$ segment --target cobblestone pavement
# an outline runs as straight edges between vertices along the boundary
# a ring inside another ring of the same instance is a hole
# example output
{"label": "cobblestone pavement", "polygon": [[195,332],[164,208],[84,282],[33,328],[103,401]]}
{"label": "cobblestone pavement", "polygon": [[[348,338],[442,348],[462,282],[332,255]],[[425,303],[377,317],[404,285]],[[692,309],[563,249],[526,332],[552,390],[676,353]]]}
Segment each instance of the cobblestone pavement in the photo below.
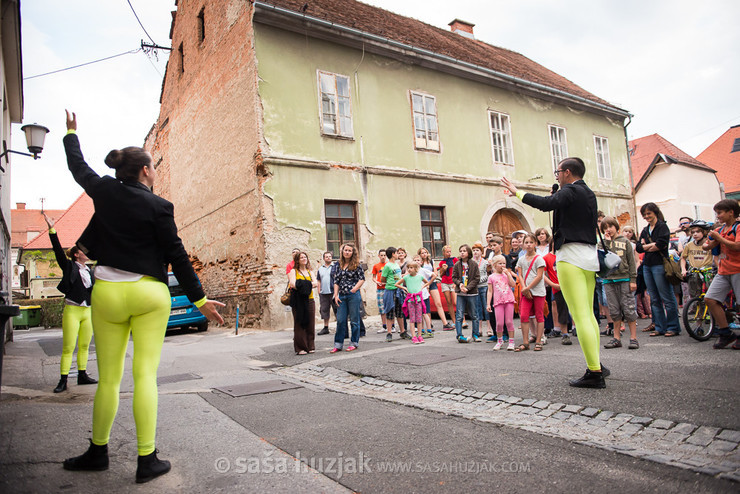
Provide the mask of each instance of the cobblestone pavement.
{"label": "cobblestone pavement", "polygon": [[685,423],[679,423],[652,417],[643,417],[571,404],[555,403],[534,398],[524,398],[468,389],[394,382],[365,376],[359,376],[334,368],[308,363],[273,371],[277,374],[335,392],[358,395],[407,406],[502,426],[512,427],[574,442],[734,481],[740,483],[740,431]]}

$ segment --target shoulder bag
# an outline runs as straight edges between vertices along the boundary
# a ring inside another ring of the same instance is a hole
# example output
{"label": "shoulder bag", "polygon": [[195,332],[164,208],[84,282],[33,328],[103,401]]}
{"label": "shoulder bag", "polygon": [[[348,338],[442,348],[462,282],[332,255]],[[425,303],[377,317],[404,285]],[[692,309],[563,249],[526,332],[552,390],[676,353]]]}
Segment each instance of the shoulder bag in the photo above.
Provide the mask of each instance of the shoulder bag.
{"label": "shoulder bag", "polygon": [[[670,255],[666,256],[661,250],[661,254],[663,257],[663,265],[665,273],[665,277],[668,282],[673,285],[676,286],[680,285],[684,280],[679,264]],[[653,242],[648,232],[648,239],[650,243],[654,243]]]}
{"label": "shoulder bag", "polygon": [[289,306],[291,301],[291,297],[292,291],[290,288],[289,282],[286,286],[285,292],[281,296],[280,300],[283,305]]}
{"label": "shoulder bag", "polygon": [[605,244],[600,228],[598,231],[602,249],[598,249],[597,253],[598,253],[600,271],[596,274],[601,278],[605,278],[607,276],[619,266],[621,262],[621,258],[616,253],[609,251]]}

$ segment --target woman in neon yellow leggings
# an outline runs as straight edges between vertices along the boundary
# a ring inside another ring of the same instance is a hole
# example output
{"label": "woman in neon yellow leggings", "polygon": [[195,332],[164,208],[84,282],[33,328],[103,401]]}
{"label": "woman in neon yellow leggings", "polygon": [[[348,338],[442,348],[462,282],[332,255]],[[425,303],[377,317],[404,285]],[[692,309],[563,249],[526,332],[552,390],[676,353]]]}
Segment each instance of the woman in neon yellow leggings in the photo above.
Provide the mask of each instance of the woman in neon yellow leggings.
{"label": "woman in neon yellow leggings", "polygon": [[208,319],[224,323],[217,309],[222,303],[207,300],[177,232],[171,203],[155,195],[151,191],[156,175],[150,154],[138,146],[111,151],[105,159],[106,164],[116,170],[116,178],[98,176],[84,160],[76,133],[76,115],[67,113],[67,132],[64,142],[69,168],[75,179],[94,201],[95,213],[76,245],[88,256],[98,261],[95,272],[96,280],[92,294],[92,320],[96,343],[99,382],[94,402],[92,436],[90,447],[83,455],[65,460],[63,467],[68,470],[104,470],[108,468],[108,445],[111,429],[118,409],[119,393],[129,336],[133,339],[133,373],[134,383],[133,410],[137,433],[138,455],[136,483],[146,482],[170,471],[170,462],[157,459],[155,447],[157,412],[157,370],[170,310],[170,299],[167,284],[167,266],[170,265],[188,297]]}
{"label": "woman in neon yellow leggings", "polygon": [[572,157],[561,160],[555,173],[560,188],[547,197],[519,191],[506,177],[502,178],[502,185],[524,203],[544,211],[553,211],[553,240],[556,257],[557,274],[562,292],[578,331],[578,340],[586,360],[587,370],[583,377],[569,382],[570,386],[586,388],[605,388],[605,378],[610,372],[600,364],[599,327],[591,309],[595,284],[595,272],[600,270],[596,247],[597,209],[596,196],[583,180],[585,165],[581,159]]}
{"label": "woman in neon yellow leggings", "polygon": [[88,376],[86,371],[90,344],[93,335],[91,319],[91,310],[90,306],[93,282],[90,269],[85,264],[89,259],[77,246],[73,246],[65,254],[54,228],[54,221],[44,214],[45,219],[49,228],[49,235],[57,262],[63,273],[62,280],[57,287],[65,296],[65,304],[62,321],[63,337],[63,346],[60,364],[60,380],[53,393],[59,393],[67,390],[67,381],[75,345],[78,344],[77,362],[78,374],[77,385],[97,384],[97,381]]}

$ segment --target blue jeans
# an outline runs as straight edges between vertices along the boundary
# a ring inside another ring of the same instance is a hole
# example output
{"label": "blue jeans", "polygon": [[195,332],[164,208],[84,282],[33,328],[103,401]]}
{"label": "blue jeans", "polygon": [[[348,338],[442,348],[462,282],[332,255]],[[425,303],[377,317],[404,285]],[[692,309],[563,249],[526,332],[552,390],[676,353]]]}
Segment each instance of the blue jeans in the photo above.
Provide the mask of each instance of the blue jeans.
{"label": "blue jeans", "polygon": [[463,336],[462,331],[462,323],[467,306],[468,308],[467,312],[472,322],[472,335],[480,337],[479,331],[478,308],[478,299],[477,295],[471,296],[462,296],[458,294],[457,299],[455,324],[456,328],[457,338]]}
{"label": "blue jeans", "polygon": [[484,321],[488,320],[488,313],[486,309],[487,299],[487,285],[482,287],[478,285],[478,303],[477,301],[478,317],[479,321]]}
{"label": "blue jeans", "polygon": [[651,300],[651,308],[656,332],[663,334],[670,331],[676,334],[680,334],[681,328],[679,323],[677,302],[672,285],[665,279],[665,272],[663,264],[651,266],[643,265],[643,274],[645,281]]}
{"label": "blue jeans", "polygon": [[358,346],[360,335],[360,305],[362,302],[360,291],[353,293],[339,294],[339,304],[337,312],[337,329],[335,334],[334,343],[335,348],[342,349],[345,337],[348,327],[348,318],[350,319],[351,329],[351,346]]}

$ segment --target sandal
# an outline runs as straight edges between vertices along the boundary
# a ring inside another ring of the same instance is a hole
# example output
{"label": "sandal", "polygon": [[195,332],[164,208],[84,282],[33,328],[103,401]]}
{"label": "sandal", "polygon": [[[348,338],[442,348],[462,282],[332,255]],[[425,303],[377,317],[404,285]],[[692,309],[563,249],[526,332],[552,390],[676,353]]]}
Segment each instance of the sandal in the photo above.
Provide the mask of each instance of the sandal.
{"label": "sandal", "polygon": [[656,324],[652,323],[650,325],[642,330],[642,332],[647,332],[654,331],[655,329],[655,325]]}
{"label": "sandal", "polygon": [[671,337],[678,336],[678,334],[674,332],[670,331],[669,331],[664,334],[665,337]]}
{"label": "sandal", "polygon": [[665,335],[662,333],[656,332],[658,331],[654,331],[649,334],[650,337],[663,336]]}
{"label": "sandal", "polygon": [[518,352],[529,350],[529,344],[521,344],[513,351]]}
{"label": "sandal", "polygon": [[306,351],[302,350],[298,352],[297,351],[296,355],[306,355],[307,353]]}
{"label": "sandal", "polygon": [[533,351],[542,351],[543,349],[543,345],[540,343],[535,343]]}

